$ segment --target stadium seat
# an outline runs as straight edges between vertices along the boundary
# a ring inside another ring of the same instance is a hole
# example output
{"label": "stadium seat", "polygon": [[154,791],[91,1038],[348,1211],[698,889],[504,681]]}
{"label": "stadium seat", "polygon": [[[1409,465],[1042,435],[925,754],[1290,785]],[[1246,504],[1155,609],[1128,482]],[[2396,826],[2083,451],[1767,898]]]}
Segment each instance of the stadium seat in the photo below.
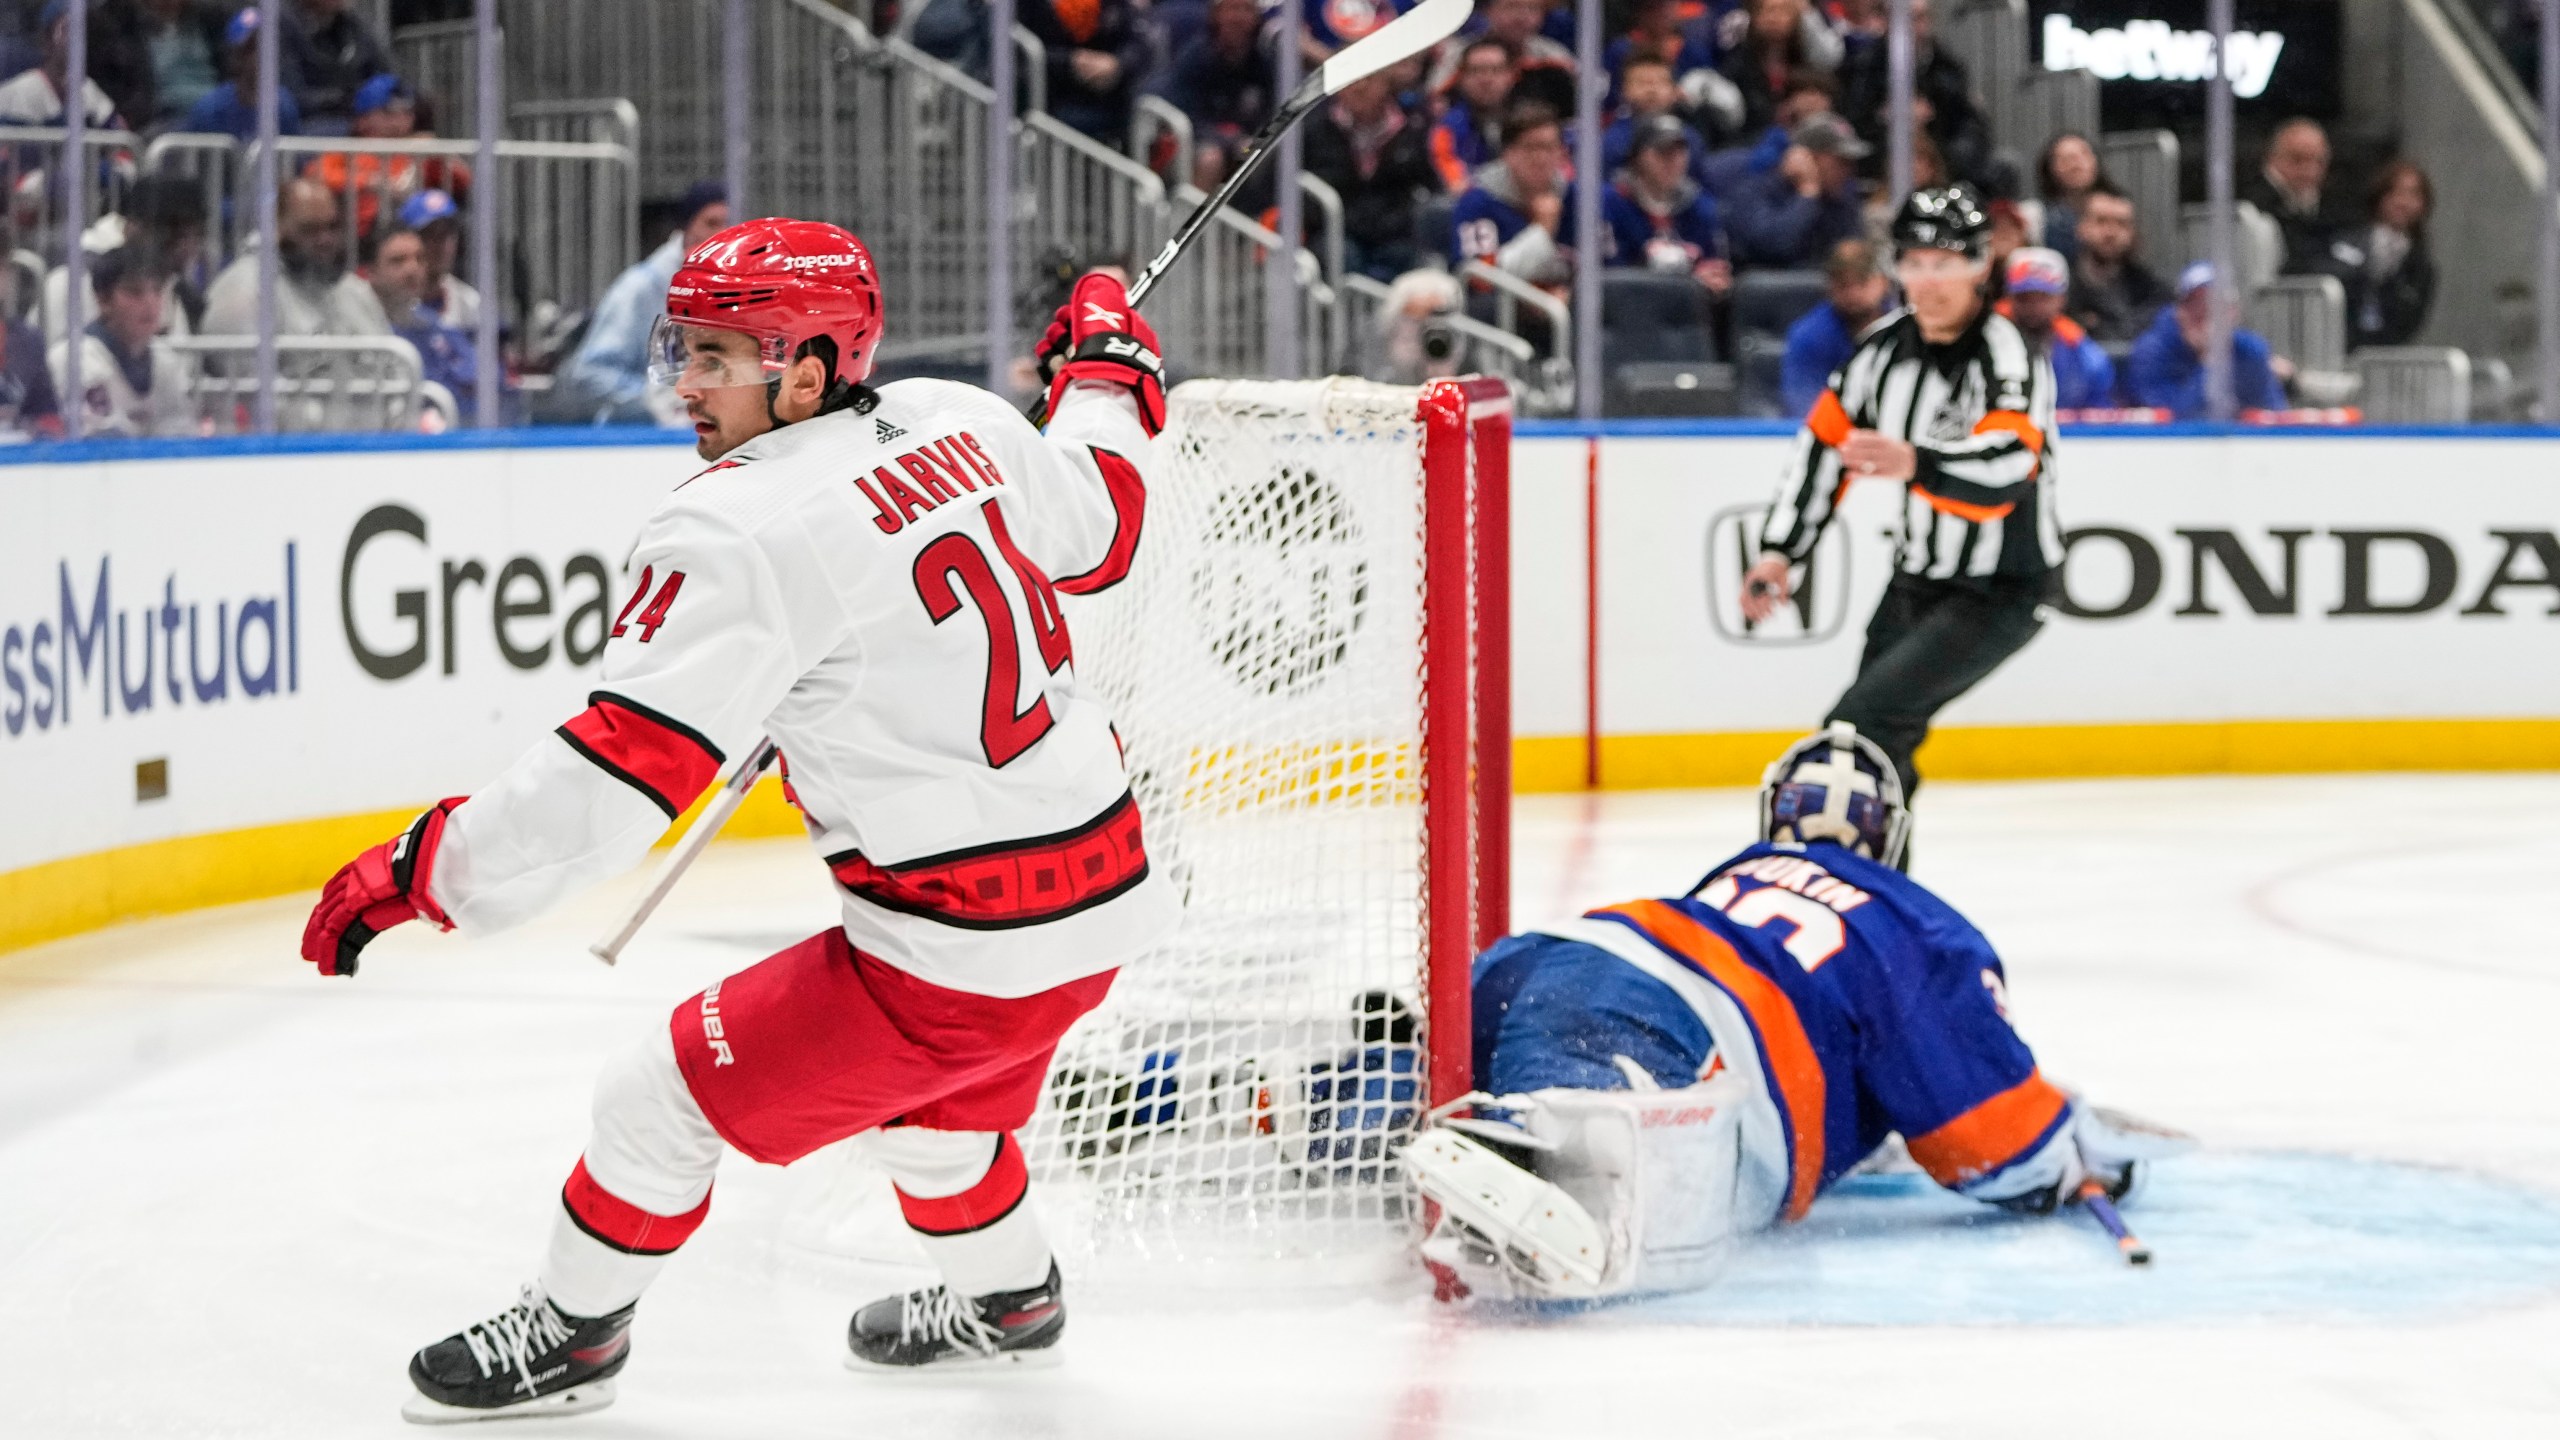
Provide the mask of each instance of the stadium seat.
{"label": "stadium seat", "polygon": [[1780,338],[1795,321],[1825,298],[1825,281],[1820,270],[1754,270],[1737,274],[1733,294],[1734,328],[1737,336],[1750,332]]}
{"label": "stadium seat", "polygon": [[1639,362],[1610,365],[1604,397],[1604,413],[1610,417],[1731,417],[1738,411],[1736,368],[1727,364],[1703,362]]}
{"label": "stadium seat", "polygon": [[1717,359],[1709,314],[1709,298],[1704,288],[1690,276],[1629,268],[1613,268],[1603,272],[1602,311],[1604,357],[1611,365],[1648,362],[1705,362]]}
{"label": "stadium seat", "polygon": [[1769,419],[1799,419],[1785,414],[1782,396],[1784,348],[1783,341],[1762,333],[1738,330],[1736,340],[1739,413],[1747,417]]}
{"label": "stadium seat", "polygon": [[1415,207],[1414,238],[1418,251],[1426,256],[1446,257],[1456,197],[1444,194],[1431,194],[1418,199]]}
{"label": "stadium seat", "polygon": [[2466,352],[2452,347],[2405,346],[2401,347],[2369,347],[2355,352],[2351,360],[2362,381],[2360,403],[2366,420],[2373,423],[2458,424],[2470,422],[2472,365]]}

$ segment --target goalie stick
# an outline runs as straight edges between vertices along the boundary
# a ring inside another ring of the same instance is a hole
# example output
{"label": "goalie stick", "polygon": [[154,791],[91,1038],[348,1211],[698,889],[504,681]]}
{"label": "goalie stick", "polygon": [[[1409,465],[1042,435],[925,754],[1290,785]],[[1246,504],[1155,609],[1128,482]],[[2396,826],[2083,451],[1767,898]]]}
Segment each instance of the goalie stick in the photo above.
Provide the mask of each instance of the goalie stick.
{"label": "goalie stick", "polygon": [[2116,1242],[2119,1252],[2131,1267],[2149,1266],[2153,1257],[2151,1249],[2130,1231],[2101,1182],[2091,1179],[2084,1182],[2076,1199]]}
{"label": "goalie stick", "polygon": [[762,739],[734,771],[663,862],[647,887],[614,930],[590,947],[590,953],[607,965],[614,965],[623,950],[673,888],[703,848],[727,822],[752,787],[776,758],[779,750],[770,738]]}
{"label": "goalie stick", "polygon": [[[1427,0],[1328,58],[1299,85],[1244,147],[1225,181],[1185,218],[1169,241],[1126,288],[1130,306],[1137,308],[1213,219],[1266,163],[1279,139],[1321,103],[1351,84],[1414,56],[1454,34],[1474,10],[1473,0]],[[1035,424],[1045,423],[1046,398],[1034,402],[1029,415]]]}

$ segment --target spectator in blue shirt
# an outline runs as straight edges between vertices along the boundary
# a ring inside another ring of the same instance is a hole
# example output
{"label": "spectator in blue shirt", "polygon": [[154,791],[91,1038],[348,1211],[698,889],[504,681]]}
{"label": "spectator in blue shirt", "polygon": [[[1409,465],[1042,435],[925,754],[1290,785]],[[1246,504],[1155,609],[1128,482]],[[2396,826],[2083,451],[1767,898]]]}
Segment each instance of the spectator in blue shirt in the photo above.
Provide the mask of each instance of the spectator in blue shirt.
{"label": "spectator in blue shirt", "polygon": [[[1637,0],[1629,31],[1606,45],[1603,62],[1623,96],[1627,65],[1638,59],[1664,61],[1675,83],[1695,70],[1712,73],[1720,55],[1714,38],[1715,20],[1703,15],[1694,20],[1682,20],[1680,0]],[[1571,15],[1572,7],[1559,7],[1562,14]]]}
{"label": "spectator in blue shirt", "polygon": [[1558,116],[1545,105],[1529,103],[1511,107],[1502,120],[1503,145],[1499,159],[1478,169],[1469,188],[1454,205],[1446,250],[1453,266],[1479,259],[1536,284],[1560,283],[1569,267],[1560,247],[1572,243],[1565,220],[1570,213],[1562,183],[1566,157]]}
{"label": "spectator in blue shirt", "polygon": [[1300,0],[1304,18],[1302,31],[1306,69],[1311,70],[1341,48],[1362,39],[1409,9],[1416,0]]}
{"label": "spectator in blue shirt", "polygon": [[1824,261],[1827,299],[1800,317],[1787,333],[1782,365],[1781,394],[1785,415],[1798,417],[1808,414],[1837,371],[1853,355],[1858,336],[1882,315],[1891,292],[1889,282],[1870,242],[1860,239],[1838,241]]}
{"label": "spectator in blue shirt", "polygon": [[1182,47],[1163,82],[1161,95],[1192,119],[1197,150],[1193,173],[1183,179],[1207,191],[1224,180],[1246,140],[1268,120],[1276,100],[1276,73],[1272,54],[1261,38],[1261,14],[1255,0],[1213,0],[1200,33]]}
{"label": "spectator in blue shirt", "polygon": [[598,304],[584,338],[558,382],[569,394],[564,410],[597,423],[649,423],[657,419],[647,403],[647,342],[654,322],[665,310],[666,291],[685,254],[731,224],[726,189],[717,181],[701,181],[686,191],[678,217],[681,228],[654,252],[619,275]]}
{"label": "spectator in blue shirt", "polygon": [[1638,134],[1626,168],[1603,196],[1602,213],[1609,239],[1604,264],[1691,275],[1718,297],[1730,290],[1732,273],[1714,203],[1689,175],[1689,128],[1667,113],[1648,120]]}
{"label": "spectator in blue shirt", "polygon": [[[2166,308],[2136,342],[2128,367],[2127,396],[2135,405],[2166,410],[2178,420],[2207,418],[2205,364],[2215,273],[2209,261],[2189,265],[2178,278],[2176,303]],[[2232,367],[2235,403],[2239,410],[2281,410],[2288,404],[2267,340],[2233,324]]]}
{"label": "spectator in blue shirt", "polygon": [[481,362],[475,336],[444,321],[439,313],[420,304],[429,277],[424,242],[418,232],[395,221],[388,221],[369,241],[373,257],[366,273],[395,335],[407,341],[419,352],[424,380],[443,385],[455,402],[458,418],[466,425],[474,422]]}
{"label": "spectator in blue shirt", "polygon": [[1603,131],[1602,154],[1604,172],[1613,174],[1627,165],[1635,149],[1639,129],[1660,118],[1679,126],[1687,146],[1692,176],[1704,188],[1706,181],[1702,164],[1708,148],[1703,137],[1676,112],[1679,95],[1666,62],[1642,55],[1627,62],[1622,84],[1623,103],[1618,118]]}
{"label": "spectator in blue shirt", "polygon": [[2031,348],[2046,354],[2055,375],[2054,406],[2063,411],[2115,408],[2115,366],[2103,347],[2061,310],[2070,284],[2070,266],[2060,253],[2045,247],[2021,247],[2011,254],[2004,270],[2006,296],[1996,308],[2011,320]]}
{"label": "spectator in blue shirt", "polygon": [[1509,50],[1498,41],[1480,38],[1464,45],[1446,107],[1431,136],[1431,155],[1448,193],[1464,192],[1477,169],[1499,155],[1500,111],[1516,79],[1517,66]]}
{"label": "spectator in blue shirt", "polygon": [[[176,128],[183,131],[229,135],[245,144],[257,138],[258,47],[256,41],[259,12],[254,6],[240,10],[231,20],[224,34],[226,74],[230,77],[195,101]],[[301,134],[300,112],[292,91],[280,86],[277,98],[279,135]]]}
{"label": "spectator in blue shirt", "polygon": [[1737,264],[1789,268],[1811,268],[1841,240],[1861,237],[1865,228],[1857,184],[1857,166],[1873,151],[1841,117],[1827,112],[1809,117],[1795,128],[1777,171],[1742,185],[1727,208],[1726,221]]}
{"label": "spectator in blue shirt", "polygon": [[1790,147],[1793,130],[1815,116],[1832,112],[1837,87],[1829,76],[1817,71],[1801,70],[1791,77],[1788,91],[1780,101],[1775,122],[1755,137],[1741,137],[1728,147],[1709,153],[1698,166],[1702,181],[1720,203],[1730,203],[1742,187],[1777,171]]}

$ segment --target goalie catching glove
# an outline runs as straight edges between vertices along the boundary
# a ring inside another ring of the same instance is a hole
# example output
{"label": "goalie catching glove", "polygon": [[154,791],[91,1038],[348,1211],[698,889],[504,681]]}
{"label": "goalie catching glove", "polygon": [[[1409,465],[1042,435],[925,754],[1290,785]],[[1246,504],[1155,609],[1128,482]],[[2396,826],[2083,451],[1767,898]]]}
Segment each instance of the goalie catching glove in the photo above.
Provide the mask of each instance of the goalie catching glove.
{"label": "goalie catching glove", "polygon": [[1126,386],[1134,392],[1140,420],[1150,438],[1162,431],[1165,414],[1162,361],[1154,328],[1131,305],[1121,281],[1097,271],[1081,277],[1053,319],[1035,355],[1043,374],[1049,377],[1048,412],[1055,415],[1069,386],[1078,381],[1096,381]]}
{"label": "goalie catching glove", "polygon": [[443,931],[452,929],[451,920],[429,895],[429,883],[450,812],[464,801],[455,796],[430,809],[398,837],[363,852],[333,875],[308,921],[301,947],[302,957],[316,965],[322,975],[355,975],[361,951],[382,931],[413,919],[424,919]]}

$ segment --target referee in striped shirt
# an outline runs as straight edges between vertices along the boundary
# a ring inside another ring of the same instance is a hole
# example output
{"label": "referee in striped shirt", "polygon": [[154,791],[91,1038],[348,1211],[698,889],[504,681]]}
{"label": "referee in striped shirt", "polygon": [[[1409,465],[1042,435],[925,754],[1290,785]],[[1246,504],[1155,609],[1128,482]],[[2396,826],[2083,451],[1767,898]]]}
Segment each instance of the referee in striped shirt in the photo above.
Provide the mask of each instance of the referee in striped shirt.
{"label": "referee in striped shirt", "polygon": [[2008,319],[1993,312],[1985,292],[1990,221],[1968,187],[1952,185],[1914,191],[1893,222],[1897,276],[1906,305],[1870,326],[1808,415],[1761,537],[1762,554],[1744,577],[1743,614],[1756,624],[1789,598],[1795,567],[1807,561],[1852,480],[1901,481],[1904,491],[1892,579],[1870,623],[1857,676],[1827,717],[1851,722],[1894,758],[1907,797],[1918,785],[1912,758],[1938,710],[1984,678],[2042,628],[2046,602],[2057,593],[2062,551],[2052,500],[2053,374]]}

